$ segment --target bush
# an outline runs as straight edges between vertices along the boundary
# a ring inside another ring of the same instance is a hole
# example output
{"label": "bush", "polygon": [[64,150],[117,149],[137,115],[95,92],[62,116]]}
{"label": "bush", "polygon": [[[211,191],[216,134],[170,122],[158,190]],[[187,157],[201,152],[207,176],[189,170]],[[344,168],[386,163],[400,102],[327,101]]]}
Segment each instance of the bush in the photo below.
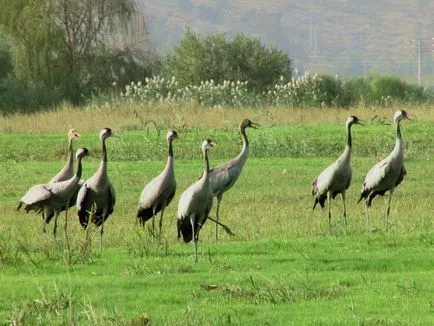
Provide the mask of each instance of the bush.
{"label": "bush", "polygon": [[13,77],[9,77],[0,81],[0,113],[3,115],[11,114],[17,111],[33,112],[43,108],[45,109],[52,108],[62,100],[63,94],[60,89],[49,89],[41,85],[24,85],[19,81]]}
{"label": "bush", "polygon": [[386,76],[369,76],[371,77],[353,79],[345,83],[345,91],[348,95],[352,104],[362,104],[366,106],[389,106],[397,103],[410,102],[421,102],[429,100],[430,97],[428,92],[419,86],[409,84],[399,78]]}
{"label": "bush", "polygon": [[[285,106],[301,108],[324,107],[348,107],[354,105],[372,103],[376,105],[387,105],[392,101],[392,97],[386,92],[378,94],[373,92],[371,88],[371,83],[363,79],[356,79],[345,82],[338,78],[326,75],[318,75],[307,72],[288,82],[282,75],[279,80],[269,91],[256,92],[249,89],[247,81],[225,81],[218,83],[212,80],[203,81],[196,85],[181,86],[175,77],[167,79],[157,76],[146,78],[144,82],[132,83],[126,85],[121,95],[124,100],[132,102],[137,101],[149,103],[164,102],[195,102],[203,106],[212,107],[258,107],[267,105],[278,106]],[[403,95],[399,93],[400,101],[406,102],[417,100],[433,98],[428,91],[416,86],[404,84]]]}
{"label": "bush", "polygon": [[287,105],[295,107],[346,107],[351,104],[350,100],[345,93],[343,82],[337,78],[330,77],[332,76],[312,74],[306,71],[306,73],[294,79],[287,83],[285,83],[284,78],[281,78],[280,82],[274,86],[274,89],[269,91],[268,94],[269,103],[273,105]]}
{"label": "bush", "polygon": [[232,41],[227,40],[225,34],[216,34],[203,37],[188,30],[172,53],[167,56],[163,63],[163,75],[167,78],[174,76],[181,86],[197,85],[207,80],[213,80],[217,84],[221,84],[225,81],[247,81],[249,90],[263,91],[275,84],[282,75],[287,78],[291,77],[291,62],[287,53],[274,48],[267,48],[257,39],[252,39],[242,34],[238,34]]}

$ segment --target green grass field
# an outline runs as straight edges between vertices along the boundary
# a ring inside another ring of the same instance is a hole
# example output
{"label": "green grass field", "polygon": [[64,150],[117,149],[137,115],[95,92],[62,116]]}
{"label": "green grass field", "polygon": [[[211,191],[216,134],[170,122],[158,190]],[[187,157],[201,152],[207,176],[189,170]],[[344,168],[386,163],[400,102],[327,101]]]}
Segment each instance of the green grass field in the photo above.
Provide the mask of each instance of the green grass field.
{"label": "green grass field", "polygon": [[[161,171],[166,161],[165,128],[159,136],[155,131],[118,127],[120,139],[108,139],[110,177],[116,188],[118,199],[114,213],[105,224],[104,249],[99,249],[99,231],[92,228],[92,251],[83,253],[84,233],[77,220],[75,208],[70,210],[68,228],[72,249],[67,251],[61,228],[57,241],[53,240],[51,222],[46,234],[40,233],[41,219],[35,213],[15,212],[18,201],[31,185],[48,181],[64,164],[67,131],[26,132],[13,127],[13,120],[0,134],[0,265],[0,323],[19,325],[78,324],[109,325],[143,325],[148,322],[154,325],[256,325],[320,324],[333,325],[434,325],[434,260],[433,256],[434,170],[434,121],[423,119],[424,111],[415,112],[418,118],[402,123],[406,147],[407,178],[397,189],[393,197],[389,231],[385,233],[386,198],[376,198],[371,209],[371,229],[366,228],[363,203],[356,205],[364,175],[373,164],[388,154],[394,143],[394,128],[368,119],[366,127],[353,127],[353,182],[347,195],[348,225],[343,224],[341,197],[332,202],[332,235],[329,234],[326,209],[312,211],[311,182],[344,148],[345,131],[341,117],[349,112],[325,113],[314,123],[274,124],[257,114],[256,121],[264,125],[258,130],[248,130],[251,146],[251,155],[238,182],[223,198],[220,218],[237,235],[233,238],[221,231],[219,243],[214,242],[215,225],[208,221],[201,233],[199,263],[193,263],[193,244],[185,244],[176,239],[176,218],[177,202],[182,191],[195,180],[202,170],[200,143],[205,136],[211,136],[218,146],[210,153],[211,167],[238,154],[241,144],[234,122],[231,126],[216,124],[214,128],[184,127],[174,145],[178,192],[165,214],[162,241],[154,240],[146,230],[134,225],[137,202],[144,184]],[[99,157],[98,130],[85,131],[74,147],[84,146]],[[98,165],[98,158],[86,157],[84,163],[83,177],[91,176]],[[42,130],[42,121],[35,120],[34,128]],[[59,219],[61,226],[65,218],[62,214]]]}

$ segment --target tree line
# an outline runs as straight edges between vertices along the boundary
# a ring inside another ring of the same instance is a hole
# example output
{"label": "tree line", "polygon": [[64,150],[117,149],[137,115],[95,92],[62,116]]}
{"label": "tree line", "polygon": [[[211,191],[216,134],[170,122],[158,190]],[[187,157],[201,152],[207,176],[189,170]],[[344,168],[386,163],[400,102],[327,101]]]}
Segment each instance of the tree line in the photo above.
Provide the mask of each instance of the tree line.
{"label": "tree line", "polygon": [[[122,87],[134,82],[150,80],[157,75],[167,79],[175,79],[179,87],[187,87],[207,81],[222,85],[225,81],[243,82],[250,94],[264,94],[277,86],[294,81],[292,63],[288,53],[277,48],[265,46],[261,40],[240,33],[231,39],[224,33],[201,35],[188,30],[170,53],[162,57],[155,54],[148,41],[147,21],[134,0],[13,0],[0,0],[0,109],[4,114],[20,110],[32,110],[54,106],[63,100],[76,105],[83,105],[93,98],[106,96],[113,90],[113,86]],[[427,96],[423,89],[392,77],[364,79],[360,78],[349,81],[344,84],[330,76],[323,76],[314,83],[305,87],[315,87],[317,94],[321,94],[321,103],[330,106],[352,106],[357,99],[380,99],[384,102],[391,97],[401,100],[426,100]],[[296,89],[311,95],[310,89],[301,87]],[[322,83],[318,93],[318,80]]]}

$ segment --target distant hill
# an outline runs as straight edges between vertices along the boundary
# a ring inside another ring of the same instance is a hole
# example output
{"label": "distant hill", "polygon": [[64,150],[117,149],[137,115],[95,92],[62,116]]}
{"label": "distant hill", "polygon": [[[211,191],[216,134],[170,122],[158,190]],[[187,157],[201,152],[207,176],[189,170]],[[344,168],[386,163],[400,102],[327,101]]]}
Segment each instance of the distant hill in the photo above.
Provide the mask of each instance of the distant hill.
{"label": "distant hill", "polygon": [[434,0],[321,0],[275,0],[271,1],[255,0],[136,0],[142,3],[148,20],[151,40],[158,51],[163,54],[170,50],[178,41],[187,27],[196,32],[227,32],[229,36],[241,32],[261,39],[265,44],[276,46],[289,52],[295,67],[302,71],[307,70],[315,72],[345,75],[362,75],[366,73],[381,73],[398,75],[415,80],[417,73],[417,52],[420,38],[423,79],[434,81],[433,55],[434,45]]}

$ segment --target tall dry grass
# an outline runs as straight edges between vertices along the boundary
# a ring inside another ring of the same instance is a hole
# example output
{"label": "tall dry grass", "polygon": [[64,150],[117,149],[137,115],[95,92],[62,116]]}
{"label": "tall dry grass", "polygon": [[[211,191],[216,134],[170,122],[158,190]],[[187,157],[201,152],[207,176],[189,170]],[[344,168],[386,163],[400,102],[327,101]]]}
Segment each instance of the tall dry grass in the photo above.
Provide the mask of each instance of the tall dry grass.
{"label": "tall dry grass", "polygon": [[143,105],[137,104],[131,104],[113,105],[109,104],[102,106],[91,105],[86,107],[76,108],[66,104],[52,110],[48,110],[33,114],[17,114],[0,118],[0,132],[36,133],[59,133],[75,126],[81,132],[90,132],[108,126],[117,131],[139,129],[146,127],[174,128],[207,127],[230,128],[246,117],[263,124],[289,125],[300,124],[323,124],[340,123],[349,115],[356,115],[360,118],[368,120],[377,117],[390,121],[394,111],[402,108],[408,110],[411,116],[428,121],[434,121],[434,106],[396,107],[388,108],[374,107],[370,108],[360,107],[348,109],[332,109],[328,108],[296,109],[281,107],[247,108],[206,108],[195,103]]}

